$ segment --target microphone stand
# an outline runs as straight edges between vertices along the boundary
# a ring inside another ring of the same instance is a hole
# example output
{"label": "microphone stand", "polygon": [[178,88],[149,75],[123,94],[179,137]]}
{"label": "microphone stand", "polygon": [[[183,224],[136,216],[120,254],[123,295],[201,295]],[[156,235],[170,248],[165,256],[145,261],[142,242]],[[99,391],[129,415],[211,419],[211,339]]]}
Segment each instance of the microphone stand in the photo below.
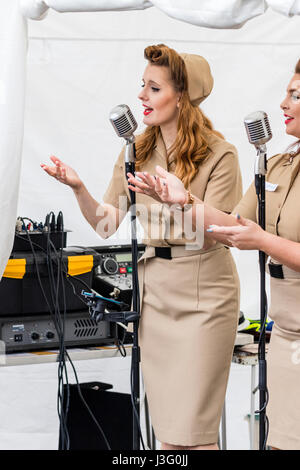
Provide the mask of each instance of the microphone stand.
{"label": "microphone stand", "polygon": [[[138,259],[138,251],[136,231],[136,193],[129,189],[131,202],[130,210],[131,224],[131,240],[132,262],[132,301],[133,311],[138,313],[133,321],[133,340],[132,355],[131,376],[133,395],[133,450],[140,450],[139,426],[140,412],[140,377],[139,372],[140,354],[140,350],[138,342],[138,331],[140,312],[140,303],[138,277],[137,265]],[[134,175],[135,171],[135,162],[136,158],[135,139],[134,135],[126,138],[125,157],[125,169],[126,179],[128,179],[127,174],[129,172]]]}
{"label": "microphone stand", "polygon": [[[265,450],[266,444],[266,428],[267,418],[266,414],[267,398],[267,367],[265,351],[265,341],[266,337],[265,332],[265,326],[267,314],[267,303],[265,287],[265,263],[266,257],[265,253],[259,250],[260,282],[260,318],[261,322],[258,349],[259,371],[259,382],[258,386],[259,392],[259,412],[260,416],[259,423],[259,450]],[[265,231],[265,176],[267,169],[267,158],[266,147],[264,144],[257,147],[257,155],[255,165],[255,185],[258,202],[258,221],[261,228]]]}
{"label": "microphone stand", "polygon": [[[138,253],[138,249],[136,233],[136,195],[134,191],[130,190],[130,194],[131,204],[130,208],[131,220],[131,241],[132,263],[132,301],[133,311],[115,311],[105,312],[107,302],[95,294],[83,293],[88,299],[87,304],[89,307],[91,316],[96,322],[101,321],[133,323],[133,339],[130,382],[132,394],[133,418],[133,450],[140,450],[140,437],[144,447],[140,425],[140,376],[139,372],[140,354],[140,350],[138,342],[138,330],[140,314],[140,303],[138,279],[137,269]],[[126,179],[128,171],[134,175],[135,169],[135,163],[136,155],[134,134],[126,138],[125,157],[125,169]],[[121,303],[120,308],[124,305]]]}

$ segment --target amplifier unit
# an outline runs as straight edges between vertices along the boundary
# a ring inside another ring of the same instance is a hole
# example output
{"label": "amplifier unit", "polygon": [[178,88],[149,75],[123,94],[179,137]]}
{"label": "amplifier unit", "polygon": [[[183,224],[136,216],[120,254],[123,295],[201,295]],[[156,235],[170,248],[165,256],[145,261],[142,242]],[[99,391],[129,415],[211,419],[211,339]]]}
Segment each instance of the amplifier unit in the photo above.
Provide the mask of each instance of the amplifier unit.
{"label": "amplifier unit", "polygon": [[[7,352],[25,351],[58,348],[59,346],[59,340],[53,319],[48,315],[41,315],[16,317],[0,317],[0,338],[5,344]],[[105,321],[97,323],[91,319],[87,311],[81,312],[67,313],[65,319],[65,346],[99,345],[112,342],[110,323]]]}

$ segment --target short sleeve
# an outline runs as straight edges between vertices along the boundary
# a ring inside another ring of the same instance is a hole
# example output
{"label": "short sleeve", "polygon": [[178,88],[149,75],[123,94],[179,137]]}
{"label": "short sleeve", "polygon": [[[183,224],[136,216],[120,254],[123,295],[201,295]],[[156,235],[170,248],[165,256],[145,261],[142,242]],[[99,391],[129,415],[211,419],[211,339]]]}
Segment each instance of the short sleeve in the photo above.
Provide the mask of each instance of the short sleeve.
{"label": "short sleeve", "polygon": [[118,158],[117,162],[115,163],[112,177],[103,197],[103,202],[111,205],[119,209],[128,211],[130,205],[129,196],[129,192],[127,188],[127,181],[125,173],[124,158],[124,148]]}
{"label": "short sleeve", "polygon": [[[233,214],[238,214],[253,221],[257,223],[257,206],[258,204],[256,191],[254,181],[249,187],[244,196],[232,211]],[[289,159],[290,155],[288,154],[276,154],[268,159],[268,169],[266,177],[269,181],[272,180],[273,173],[277,167],[282,165],[282,157]]]}
{"label": "short sleeve", "polygon": [[243,197],[233,210],[232,213],[234,214],[238,214],[245,218],[249,219],[255,222],[257,222],[257,198],[254,183],[252,183],[248,189]]}
{"label": "short sleeve", "polygon": [[242,196],[242,181],[237,152],[232,145],[232,150],[225,152],[214,167],[213,167],[209,177],[204,196],[204,202],[222,211],[231,213],[236,204],[239,202]]}

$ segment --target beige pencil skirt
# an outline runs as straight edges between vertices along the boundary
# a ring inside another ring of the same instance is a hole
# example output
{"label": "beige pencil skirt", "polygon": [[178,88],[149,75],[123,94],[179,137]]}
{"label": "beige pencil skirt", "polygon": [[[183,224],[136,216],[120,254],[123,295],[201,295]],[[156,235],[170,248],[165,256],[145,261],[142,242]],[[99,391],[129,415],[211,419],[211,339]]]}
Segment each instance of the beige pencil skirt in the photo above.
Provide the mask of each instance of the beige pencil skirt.
{"label": "beige pencil skirt", "polygon": [[267,445],[284,450],[300,450],[300,279],[281,279],[271,278],[271,305],[269,315],[274,322],[267,358],[267,385],[269,393],[269,403],[267,407],[267,414],[269,421],[269,432]]}
{"label": "beige pencil skirt", "polygon": [[217,443],[218,433],[237,328],[239,309],[239,281],[234,261],[228,248],[219,245],[207,251],[191,256],[183,256],[169,260],[155,257],[142,260],[139,264],[139,277],[141,296],[141,317],[139,331],[141,351],[141,365],[153,428],[158,441],[176,445],[191,446]]}

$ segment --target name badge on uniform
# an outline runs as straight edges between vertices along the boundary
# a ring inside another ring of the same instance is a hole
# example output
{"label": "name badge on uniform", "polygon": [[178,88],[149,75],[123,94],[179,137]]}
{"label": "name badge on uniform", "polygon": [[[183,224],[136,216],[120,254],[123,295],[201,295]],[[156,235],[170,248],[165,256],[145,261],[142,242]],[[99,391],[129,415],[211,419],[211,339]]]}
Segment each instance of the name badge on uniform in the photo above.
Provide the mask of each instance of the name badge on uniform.
{"label": "name badge on uniform", "polygon": [[265,187],[266,191],[274,192],[277,189],[278,185],[279,184],[274,184],[269,182],[265,182]]}

